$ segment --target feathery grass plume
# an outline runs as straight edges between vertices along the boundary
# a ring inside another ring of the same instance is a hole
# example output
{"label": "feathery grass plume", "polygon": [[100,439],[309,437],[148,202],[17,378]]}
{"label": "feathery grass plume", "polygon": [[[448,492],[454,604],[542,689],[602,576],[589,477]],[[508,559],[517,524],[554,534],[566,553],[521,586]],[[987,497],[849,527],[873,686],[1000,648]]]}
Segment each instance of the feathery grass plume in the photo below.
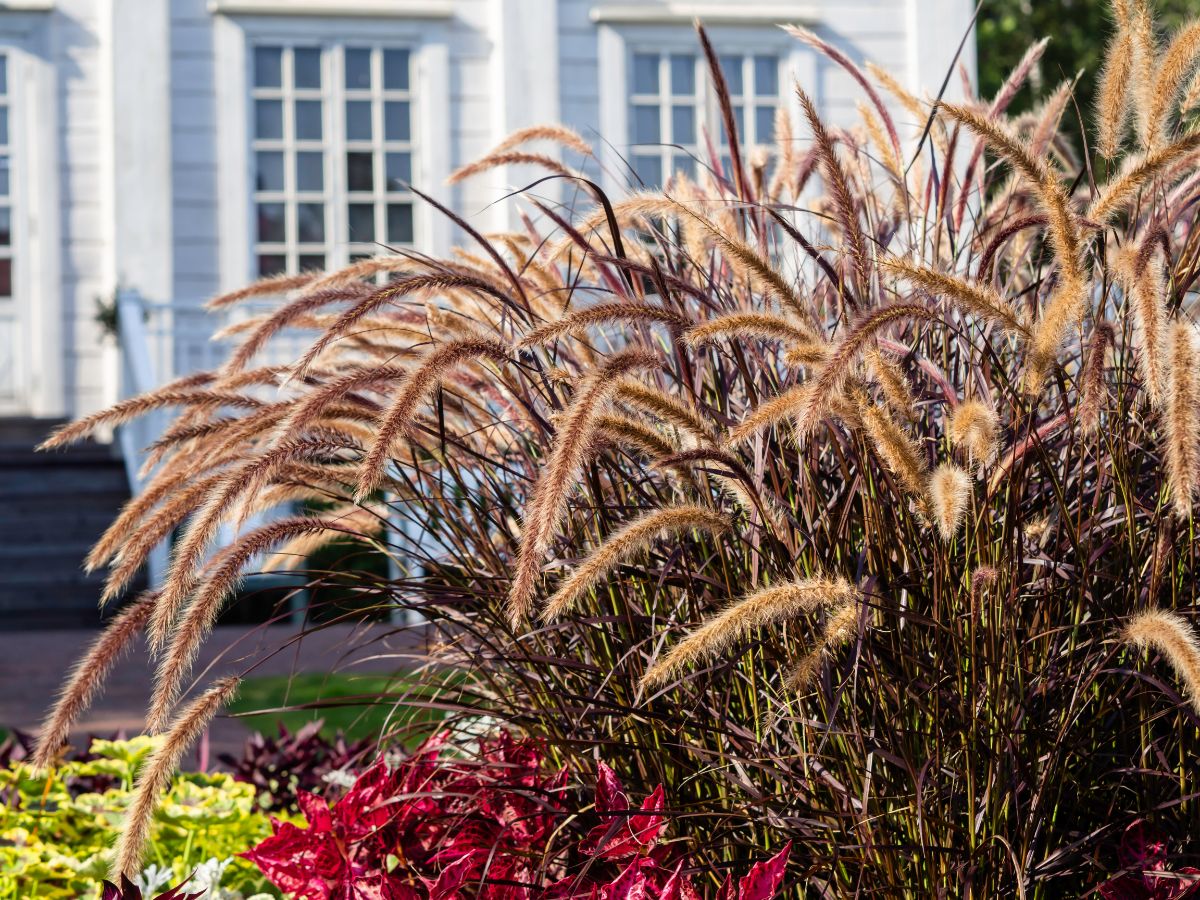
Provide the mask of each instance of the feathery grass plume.
{"label": "feathery grass plume", "polygon": [[1010,304],[990,285],[973,282],[902,259],[889,258],[880,260],[880,264],[924,291],[947,300],[962,312],[978,316],[999,326],[1007,332],[1020,335],[1028,335],[1028,330]]}
{"label": "feathery grass plume", "polygon": [[112,618],[73,668],[62,691],[39,731],[36,745],[31,756],[31,766],[43,773],[53,767],[62,748],[67,741],[72,727],[82,713],[86,711],[102,688],[107,675],[145,625],[155,599],[153,592],[149,592],[124,607]]}
{"label": "feathery grass plume", "polygon": [[502,153],[522,145],[538,141],[544,141],[558,144],[585,156],[591,156],[593,152],[591,146],[574,130],[562,125],[534,125],[512,132],[492,149],[488,155]]}
{"label": "feathery grass plume", "polygon": [[334,533],[356,536],[343,522],[315,516],[299,516],[272,522],[241,536],[215,558],[181,620],[174,631],[170,645],[159,663],[147,719],[147,728],[152,734],[163,731],[201,645],[211,631],[225,600],[234,589],[247,563],[255,557],[281,542],[301,536]]}
{"label": "feathery grass plume", "polygon": [[260,568],[262,572],[278,572],[295,571],[313,554],[336,541],[345,539],[348,533],[366,538],[377,537],[383,528],[389,510],[381,504],[369,504],[365,507],[349,504],[343,504],[324,511],[322,517],[344,527],[348,532],[328,529],[291,538],[271,552],[263,561]]}
{"label": "feathery grass plume", "polygon": [[1079,376],[1080,380],[1078,416],[1084,434],[1094,434],[1099,427],[1101,409],[1108,396],[1108,390],[1104,380],[1105,358],[1108,350],[1115,341],[1115,330],[1110,322],[1102,320],[1095,325],[1084,364]]}
{"label": "feathery grass plume", "polygon": [[725,314],[693,326],[684,333],[683,338],[690,346],[700,347],[726,336],[749,338],[760,338],[809,345],[818,339],[810,329],[773,313],[763,312],[736,312]]}
{"label": "feathery grass plume", "polygon": [[1184,92],[1183,98],[1180,102],[1179,108],[1181,115],[1186,115],[1200,107],[1200,70],[1198,70],[1192,78]]}
{"label": "feathery grass plume", "polygon": [[655,510],[633,520],[615,532],[575,569],[549,600],[542,614],[542,620],[552,621],[561,617],[572,609],[586,593],[618,565],[655,541],[677,532],[699,531],[711,534],[721,534],[731,529],[732,524],[726,515],[705,506],[688,505]]}
{"label": "feathery grass plume", "polygon": [[810,433],[823,414],[829,399],[839,394],[854,365],[863,351],[884,327],[902,321],[929,321],[935,318],[934,310],[918,303],[894,303],[868,312],[853,323],[848,334],[835,347],[828,360],[813,380],[807,383],[813,389],[806,394],[796,422],[801,438]]}
{"label": "feathery grass plume", "polygon": [[1148,149],[1151,141],[1151,121],[1149,113],[1153,106],[1152,92],[1155,86],[1159,53],[1159,43],[1155,18],[1151,5],[1152,0],[1132,0],[1130,11],[1131,34],[1133,40],[1135,73],[1131,81],[1131,86],[1134,92],[1134,119],[1139,141],[1143,149]]}
{"label": "feathery grass plume", "polygon": [[597,417],[594,428],[597,437],[605,437],[616,443],[632,446],[644,452],[652,458],[669,456],[679,449],[674,443],[649,424],[624,415],[609,413]]}
{"label": "feathery grass plume", "polygon": [[813,388],[812,383],[795,385],[764,401],[750,411],[727,435],[725,446],[731,450],[744,444],[761,432],[778,424],[795,415],[800,411],[807,408]]}
{"label": "feathery grass plume", "polygon": [[516,568],[508,594],[507,611],[509,622],[515,628],[527,619],[532,605],[541,561],[553,535],[561,522],[576,475],[587,453],[595,420],[609,400],[618,378],[639,369],[653,368],[659,362],[656,355],[645,350],[630,349],[609,356],[601,366],[583,382],[564,415],[549,456],[526,505]]}
{"label": "feathery grass plume", "polygon": [[952,446],[958,447],[966,451],[970,462],[977,466],[989,463],[995,456],[998,450],[998,417],[993,408],[979,400],[966,400],[956,406],[949,415],[946,432]]}
{"label": "feathery grass plume", "polygon": [[861,624],[859,606],[860,597],[855,595],[832,610],[822,630],[817,646],[807,653],[793,669],[786,679],[785,686],[791,693],[800,694],[805,693],[824,660],[831,657],[836,650],[857,636]]}
{"label": "feathery grass plume", "polygon": [[324,382],[320,387],[309,392],[300,402],[293,406],[290,413],[281,421],[276,433],[276,440],[284,440],[288,435],[303,433],[321,417],[327,409],[343,401],[353,393],[363,389],[377,389],[381,386],[401,381],[409,375],[409,370],[396,366],[384,364],[352,369],[344,375]]}
{"label": "feathery grass plume", "polygon": [[1153,609],[1140,613],[1133,617],[1124,630],[1124,639],[1140,649],[1153,648],[1166,657],[1183,684],[1184,692],[1196,713],[1200,716],[1200,644],[1195,631],[1181,615],[1172,611]]}
{"label": "feathery grass plume", "polygon": [[1114,254],[1112,268],[1128,296],[1136,342],[1136,361],[1143,386],[1151,403],[1158,408],[1166,395],[1168,374],[1166,285],[1164,279],[1164,266],[1162,260],[1152,255],[1139,270],[1136,257],[1131,250]]}
{"label": "feathery grass plume", "polygon": [[1096,96],[1097,136],[1098,151],[1105,159],[1113,159],[1119,152],[1128,123],[1131,109],[1129,85],[1133,74],[1135,48],[1130,11],[1127,0],[1116,0],[1113,4],[1117,31],[1110,39],[1106,49]]}
{"label": "feathery grass plume", "polygon": [[310,271],[298,274],[284,274],[265,277],[244,287],[213,298],[205,304],[208,309],[221,309],[255,297],[277,295],[311,285],[321,274]]}
{"label": "feathery grass plume", "polygon": [[186,751],[207,727],[218,711],[233,699],[241,679],[235,676],[228,676],[217,681],[186,708],[174,721],[164,740],[150,756],[138,775],[132,802],[126,813],[111,872],[113,880],[123,876],[131,878],[141,870],[142,859],[149,839],[155,811],[160,795],[166,790]]}
{"label": "feathery grass plume", "polygon": [[879,119],[869,106],[860,101],[856,103],[857,112],[862,121],[869,141],[888,175],[899,182],[903,179],[903,166],[894,149],[886,137]]}
{"label": "feathery grass plume", "polygon": [[736,601],[692,631],[646,671],[639,686],[643,691],[664,684],[687,666],[722,654],[755,628],[786,622],[824,607],[837,607],[854,602],[859,594],[854,586],[843,578],[814,577],[763,589]]}
{"label": "feathery grass plume", "polygon": [[655,387],[651,387],[632,378],[621,378],[614,388],[614,395],[617,400],[628,403],[654,415],[660,420],[676,427],[696,441],[712,445],[718,443],[718,434],[711,421],[705,419],[696,408]]}
{"label": "feathery grass plume", "polygon": [[157,409],[175,406],[191,408],[212,408],[226,406],[244,409],[255,409],[264,405],[260,400],[239,393],[209,389],[180,390],[171,384],[164,388],[123,401],[57,429],[36,448],[40,451],[57,449],[87,438],[101,427],[118,427]]}
{"label": "feathery grass plume", "polygon": [[1159,62],[1154,83],[1150,93],[1150,107],[1145,111],[1148,148],[1152,150],[1162,146],[1167,138],[1167,126],[1172,112],[1178,109],[1179,96],[1185,81],[1196,68],[1197,59],[1200,55],[1200,20],[1194,20],[1183,24],[1170,41]]}
{"label": "feathery grass plume", "polygon": [[1167,475],[1176,514],[1183,520],[1190,516],[1194,497],[1200,487],[1200,358],[1195,327],[1187,320],[1178,320],[1171,327],[1169,334],[1169,364],[1166,395],[1163,411],[1163,421]]}
{"label": "feathery grass plume", "polygon": [[915,125],[923,126],[929,115],[929,107],[899,82],[891,73],[872,62],[868,61],[866,65],[867,72],[894,97],[911,117]]}
{"label": "feathery grass plume", "polygon": [[1026,366],[1024,388],[1029,395],[1035,397],[1040,394],[1069,331],[1080,322],[1085,312],[1089,286],[1080,275],[1064,270],[1057,285],[1043,309],[1032,334]]}
{"label": "feathery grass plume", "polygon": [[498,365],[511,361],[510,347],[496,340],[481,335],[474,337],[451,341],[436,347],[400,386],[398,394],[379,420],[376,439],[360,465],[356,496],[357,501],[363,501],[376,489],[383,475],[393,447],[396,443],[407,439],[417,426],[415,415],[417,408],[451,370],[467,362],[485,358]]}
{"label": "feathery grass plume", "polygon": [[510,165],[535,165],[567,178],[578,177],[575,172],[557,160],[545,154],[516,151],[495,152],[465,165],[454,171],[446,180],[446,184],[455,184],[486,171]]}
{"label": "feathery grass plume", "polygon": [[927,462],[919,447],[912,438],[887,412],[884,408],[872,402],[863,393],[856,397],[864,429],[884,465],[899,481],[903,489],[913,496],[917,506],[923,513],[926,508]]}
{"label": "feathery grass plume", "polygon": [[938,526],[942,538],[947,541],[952,540],[962,522],[971,493],[971,479],[965,471],[951,463],[943,463],[934,470],[929,482],[930,504],[933,516]]}
{"label": "feathery grass plume", "polygon": [[[842,230],[848,245],[859,292],[865,296],[870,282],[870,271],[867,244],[859,218],[858,207],[848,183],[846,175],[837,157],[833,142],[812,100],[797,83],[796,89],[804,114],[813,133],[817,155],[837,213],[837,222]],[[896,146],[899,153],[898,140]]]}
{"label": "feathery grass plume", "polygon": [[776,110],[773,125],[773,135],[778,161],[767,193],[771,196],[779,196],[786,195],[791,200],[795,200],[789,181],[791,175],[796,169],[794,138],[791,117],[786,107],[781,104]]}
{"label": "feathery grass plume", "polygon": [[1087,211],[1086,218],[1100,224],[1107,224],[1130,202],[1135,199],[1140,189],[1157,176],[1181,164],[1200,150],[1200,132],[1193,132],[1166,146],[1149,153],[1130,156],[1117,174],[1106,183]]}
{"label": "feathery grass plume", "polygon": [[864,358],[875,382],[880,388],[886,401],[897,414],[910,421],[916,418],[915,401],[908,380],[900,366],[886,356],[876,348],[871,348],[865,353]]}
{"label": "feathery grass plume", "polygon": [[618,322],[627,324],[638,323],[657,323],[667,325],[673,329],[681,330],[693,323],[685,316],[663,307],[644,303],[608,303],[599,304],[572,312],[555,321],[544,324],[523,336],[518,343],[521,348],[535,347],[549,342],[561,336],[589,326]]}

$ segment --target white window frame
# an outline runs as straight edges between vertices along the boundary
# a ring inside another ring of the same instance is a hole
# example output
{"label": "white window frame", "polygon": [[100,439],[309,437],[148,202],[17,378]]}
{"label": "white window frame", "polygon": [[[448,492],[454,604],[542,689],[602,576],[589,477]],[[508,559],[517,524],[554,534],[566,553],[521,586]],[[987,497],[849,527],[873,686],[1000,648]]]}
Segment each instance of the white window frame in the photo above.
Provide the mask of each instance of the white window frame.
{"label": "white window frame", "polygon": [[56,69],[50,58],[51,46],[44,14],[48,7],[29,5],[21,11],[0,11],[0,45],[8,58],[9,150],[10,253],[13,258],[11,315],[15,334],[13,350],[14,396],[0,398],[0,413],[48,417],[65,415],[67,408],[63,365],[64,337],[60,258],[60,222],[58,152],[58,106]]}
{"label": "white window frame", "polygon": [[[323,78],[333,79],[328,54],[354,45],[404,48],[410,52],[411,127],[413,150],[413,186],[445,203],[447,194],[444,184],[450,170],[449,61],[447,23],[440,19],[375,19],[364,17],[218,15],[215,22],[215,54],[229,63],[218,72],[218,109],[243,109],[245,114],[222,116],[218,119],[220,252],[219,258],[221,290],[234,290],[256,277],[255,162],[252,148],[254,129],[252,94],[253,47],[260,45],[320,46],[325,49]],[[345,150],[342,104],[331,102],[326,94],[324,105],[326,169],[325,202],[332,205],[326,215],[327,243],[337,254],[326,263],[332,266],[353,252],[342,239],[350,194],[345,189],[345,158],[334,158],[329,138],[337,135],[336,147]],[[445,216],[417,198],[413,205],[415,250],[437,255],[448,251],[452,225]],[[386,231],[378,230],[375,239],[386,244]]]}
{"label": "white window frame", "polygon": [[[593,19],[598,21],[600,105],[600,131],[611,138],[601,149],[601,160],[604,166],[603,185],[607,192],[620,195],[634,185],[629,165],[637,148],[632,142],[629,112],[635,96],[632,92],[632,69],[634,53],[660,54],[665,58],[674,53],[687,53],[697,57],[698,74],[702,70],[705,78],[696,85],[704,96],[696,127],[696,143],[703,152],[702,129],[707,126],[715,139],[719,139],[720,122],[703,122],[705,112],[713,109],[706,63],[691,21],[668,22],[655,20],[649,25],[631,17],[627,21],[612,13],[604,14],[593,12]],[[797,80],[820,103],[819,68],[815,53],[805,45],[778,29],[764,28],[756,22],[748,22],[746,26],[714,26],[706,29],[719,57],[769,55],[779,58],[779,105],[787,109],[794,123],[798,121],[800,106],[793,87]],[[663,146],[661,156],[665,163],[673,149]],[[660,95],[664,88],[660,68]],[[664,179],[671,174],[664,168]]]}

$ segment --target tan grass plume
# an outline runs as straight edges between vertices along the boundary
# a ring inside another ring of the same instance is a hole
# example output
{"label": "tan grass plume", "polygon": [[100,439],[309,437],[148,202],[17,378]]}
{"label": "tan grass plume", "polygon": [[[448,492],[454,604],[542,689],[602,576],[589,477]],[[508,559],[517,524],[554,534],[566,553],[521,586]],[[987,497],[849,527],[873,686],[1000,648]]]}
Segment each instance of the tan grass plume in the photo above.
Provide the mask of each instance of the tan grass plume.
{"label": "tan grass plume", "polygon": [[852,584],[843,578],[815,577],[763,589],[736,601],[694,630],[647,670],[641,681],[642,690],[662,685],[689,665],[710,659],[724,652],[755,628],[785,622],[823,607],[838,607],[854,601],[859,594]]}
{"label": "tan grass plume", "polygon": [[1166,465],[1173,505],[1178,516],[1185,519],[1190,516],[1194,498],[1200,485],[1200,355],[1195,327],[1185,319],[1173,323],[1169,333],[1169,371],[1163,417]]}
{"label": "tan grass plume", "polygon": [[1200,644],[1195,631],[1181,615],[1171,611],[1156,609],[1137,614],[1127,626],[1124,632],[1124,638],[1141,649],[1152,648],[1164,655],[1183,683],[1183,693],[1189,700],[1196,713],[1200,716]]}
{"label": "tan grass plume", "polygon": [[155,810],[161,795],[167,788],[185,753],[208,725],[219,710],[234,697],[240,681],[235,675],[217,681],[179,714],[173,723],[162,744],[153,752],[140,771],[117,845],[111,876],[116,881],[122,876],[133,878],[141,869],[142,859],[151,834]]}
{"label": "tan grass plume", "polygon": [[930,479],[929,488],[932,514],[942,538],[947,541],[952,540],[962,523],[971,494],[971,479],[965,471],[952,463],[943,463],[935,469]]}
{"label": "tan grass plume", "polygon": [[712,534],[727,532],[732,526],[728,516],[705,506],[688,505],[655,510],[633,520],[614,533],[573,571],[549,600],[541,616],[546,621],[555,620],[570,611],[588,591],[618,565],[655,541],[674,533],[696,530]]}

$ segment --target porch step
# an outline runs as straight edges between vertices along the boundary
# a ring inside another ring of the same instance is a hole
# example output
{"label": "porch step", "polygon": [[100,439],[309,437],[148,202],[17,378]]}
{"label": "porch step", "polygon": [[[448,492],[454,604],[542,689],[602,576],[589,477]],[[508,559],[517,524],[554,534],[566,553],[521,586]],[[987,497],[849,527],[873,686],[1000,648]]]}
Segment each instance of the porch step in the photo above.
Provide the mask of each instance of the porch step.
{"label": "porch step", "polygon": [[94,626],[102,618],[97,606],[105,573],[84,574],[82,564],[87,553],[130,496],[122,462],[109,446],[88,443],[60,451],[34,453],[34,447],[60,422],[34,419],[0,419],[0,574],[0,629]]}

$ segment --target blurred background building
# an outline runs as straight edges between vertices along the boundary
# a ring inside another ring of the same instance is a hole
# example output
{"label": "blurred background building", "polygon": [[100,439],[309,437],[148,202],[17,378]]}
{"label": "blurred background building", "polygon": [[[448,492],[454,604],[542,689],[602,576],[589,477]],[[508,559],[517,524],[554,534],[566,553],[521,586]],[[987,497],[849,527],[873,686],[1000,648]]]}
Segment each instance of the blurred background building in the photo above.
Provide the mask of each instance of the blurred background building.
{"label": "blurred background building", "polygon": [[[847,75],[775,25],[804,24],[855,60],[879,63],[915,91],[937,92],[972,24],[970,0],[812,0],[808,2],[527,0],[9,0],[0,3],[0,572],[0,627],[94,621],[97,580],[78,567],[87,548],[138,484],[139,448],[153,438],[154,421],[122,431],[114,442],[36,458],[31,448],[55,423],[220,361],[203,301],[262,275],[334,267],[391,246],[442,254],[456,238],[449,221],[412,195],[410,184],[438,198],[485,232],[514,225],[512,205],[495,202],[536,176],[500,169],[450,188],[444,178],[519,127],[561,120],[598,148],[590,173],[614,193],[638,181],[654,183],[703,156],[704,133],[717,131],[715,101],[691,23],[705,21],[727,73],[744,145],[770,144],[776,108],[797,106],[792,86],[798,79],[833,123],[853,121],[861,90]],[[975,45],[968,39],[947,93],[955,97],[975,74]],[[567,200],[559,183],[537,186],[539,195]],[[917,131],[925,125],[897,109],[896,120]]]}

